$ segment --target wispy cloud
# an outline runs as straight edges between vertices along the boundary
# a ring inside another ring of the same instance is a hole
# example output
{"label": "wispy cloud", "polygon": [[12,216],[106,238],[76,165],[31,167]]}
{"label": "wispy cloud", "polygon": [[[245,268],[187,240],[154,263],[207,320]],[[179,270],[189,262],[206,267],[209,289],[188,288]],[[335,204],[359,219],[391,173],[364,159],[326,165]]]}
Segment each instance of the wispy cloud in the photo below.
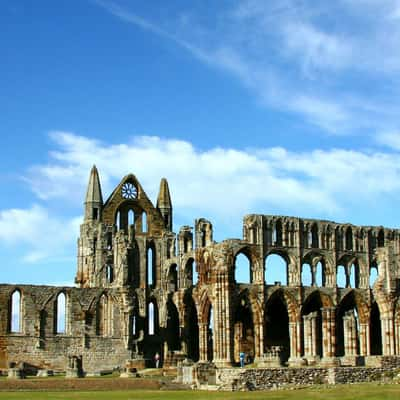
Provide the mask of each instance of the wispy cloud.
{"label": "wispy cloud", "polygon": [[[235,77],[247,88],[254,93],[264,106],[303,117],[308,123],[314,125],[331,134],[354,134],[371,135],[399,124],[397,117],[400,110],[394,99],[400,95],[400,52],[398,44],[400,39],[400,26],[394,21],[399,13],[399,2],[394,0],[341,0],[335,3],[318,4],[307,0],[264,1],[252,0],[240,0],[229,9],[216,5],[213,11],[216,21],[213,25],[203,22],[208,19],[195,14],[184,18],[178,13],[167,20],[155,22],[140,16],[114,2],[99,0],[98,4],[118,18],[175,43],[189,52],[200,61],[225,71]],[[391,114],[377,112],[372,116],[364,106],[364,102],[376,109],[395,108]],[[369,94],[374,89],[374,98]]]}

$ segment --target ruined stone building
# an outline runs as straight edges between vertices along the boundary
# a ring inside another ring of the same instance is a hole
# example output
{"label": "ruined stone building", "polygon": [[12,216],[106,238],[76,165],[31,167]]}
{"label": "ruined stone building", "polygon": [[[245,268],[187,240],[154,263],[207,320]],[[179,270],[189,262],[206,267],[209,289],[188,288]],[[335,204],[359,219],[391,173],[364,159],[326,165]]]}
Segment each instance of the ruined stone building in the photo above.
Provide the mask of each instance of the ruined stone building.
{"label": "ruined stone building", "polygon": [[[84,371],[91,372],[125,366],[127,362],[151,365],[155,352],[160,352],[164,366],[172,366],[184,358],[202,362],[211,361],[218,367],[237,365],[239,352],[245,351],[248,363],[264,367],[278,355],[281,365],[376,365],[382,356],[400,357],[400,231],[381,227],[360,226],[294,217],[262,215],[248,215],[244,217],[243,238],[214,242],[212,223],[202,218],[195,220],[194,227],[183,226],[176,235],[173,230],[173,208],[167,181],[162,178],[155,207],[134,175],[127,175],[104,202],[98,173],[95,167],[91,171],[84,207],[85,212],[78,242],[76,287],[65,287],[0,284],[0,368],[5,368],[11,363],[23,362],[35,367],[64,371],[72,356],[79,360]],[[287,281],[270,282],[270,257],[280,258]],[[237,260],[241,257],[248,261],[248,282],[241,282]]]}

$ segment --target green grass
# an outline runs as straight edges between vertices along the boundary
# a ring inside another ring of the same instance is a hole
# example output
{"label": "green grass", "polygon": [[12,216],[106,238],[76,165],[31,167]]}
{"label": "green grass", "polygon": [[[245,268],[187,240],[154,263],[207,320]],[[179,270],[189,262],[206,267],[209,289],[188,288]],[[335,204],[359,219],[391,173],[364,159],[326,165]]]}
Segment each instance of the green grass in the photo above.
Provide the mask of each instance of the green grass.
{"label": "green grass", "polygon": [[187,399],[194,400],[210,400],[219,399],[227,400],[231,399],[250,400],[289,400],[293,399],[300,400],[333,400],[337,399],[344,400],[355,400],[359,399],[368,400],[393,400],[400,399],[400,385],[391,385],[361,384],[359,385],[339,385],[335,387],[325,388],[317,387],[295,390],[282,390],[263,392],[217,392],[195,391],[146,391],[138,390],[134,391],[90,392],[79,391],[75,392],[0,392],[0,399],[15,400],[90,400],[92,399],[99,400],[179,400]]}

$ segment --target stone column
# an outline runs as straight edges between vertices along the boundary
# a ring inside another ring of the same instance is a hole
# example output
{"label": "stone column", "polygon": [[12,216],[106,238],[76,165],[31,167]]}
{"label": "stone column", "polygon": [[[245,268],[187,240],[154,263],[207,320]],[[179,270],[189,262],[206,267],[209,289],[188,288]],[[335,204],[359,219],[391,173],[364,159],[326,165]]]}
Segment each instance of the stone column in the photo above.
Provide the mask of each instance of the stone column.
{"label": "stone column", "polygon": [[399,356],[400,354],[400,320],[396,318],[395,323],[394,329],[395,335],[395,354]]}
{"label": "stone column", "polygon": [[336,342],[336,330],[335,309],[333,306],[328,308],[321,308],[322,322],[322,348],[323,358],[321,361],[324,365],[329,366],[333,366],[338,365],[338,361],[335,356]]}
{"label": "stone column", "polygon": [[345,356],[357,356],[357,326],[354,312],[355,311],[351,310],[347,312],[343,317],[344,339],[344,350]]}
{"label": "stone column", "polygon": [[301,355],[301,321],[295,321],[293,322],[289,322],[289,326],[290,348],[290,357],[288,361],[289,366],[301,366],[305,363]]}
{"label": "stone column", "polygon": [[208,361],[207,360],[207,351],[208,347],[207,342],[207,323],[199,323],[199,361],[204,362]]}
{"label": "stone column", "polygon": [[218,366],[232,366],[232,356],[233,344],[231,334],[231,320],[229,312],[230,309],[229,304],[229,284],[227,276],[223,273],[216,276],[215,291],[214,323],[214,363]]}
{"label": "stone column", "polygon": [[304,355],[309,365],[315,364],[317,356],[317,322],[318,312],[313,312],[309,314],[304,316],[303,315],[304,337]]}
{"label": "stone column", "polygon": [[394,349],[394,338],[393,319],[389,317],[390,318],[381,318],[382,343],[382,354],[385,356],[390,356],[395,354]]}
{"label": "stone column", "polygon": [[360,355],[363,356],[369,356],[370,354],[370,337],[369,324],[367,323],[360,323],[360,330],[359,334],[360,342]]}

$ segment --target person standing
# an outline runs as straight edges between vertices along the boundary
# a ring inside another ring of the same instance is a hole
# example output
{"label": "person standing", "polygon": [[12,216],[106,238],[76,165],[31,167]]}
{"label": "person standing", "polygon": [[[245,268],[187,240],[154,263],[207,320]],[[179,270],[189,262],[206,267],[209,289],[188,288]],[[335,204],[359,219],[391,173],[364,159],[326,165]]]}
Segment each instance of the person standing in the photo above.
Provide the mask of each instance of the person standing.
{"label": "person standing", "polygon": [[160,358],[160,356],[158,352],[157,351],[154,357],[155,363],[156,368],[159,368]]}
{"label": "person standing", "polygon": [[240,367],[242,368],[244,367],[245,355],[245,354],[242,350],[239,354],[240,363]]}

